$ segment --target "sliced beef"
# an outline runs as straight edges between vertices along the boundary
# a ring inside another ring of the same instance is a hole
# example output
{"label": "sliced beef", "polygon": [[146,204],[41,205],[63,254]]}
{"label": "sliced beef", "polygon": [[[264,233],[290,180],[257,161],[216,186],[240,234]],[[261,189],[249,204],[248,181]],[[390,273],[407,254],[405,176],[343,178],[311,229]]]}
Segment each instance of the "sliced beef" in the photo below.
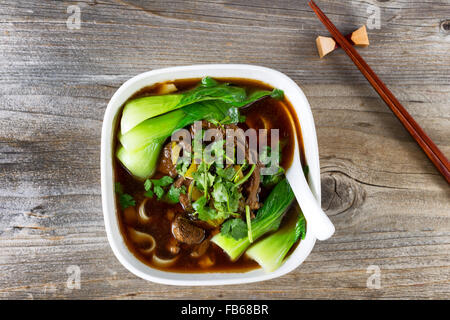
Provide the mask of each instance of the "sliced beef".
{"label": "sliced beef", "polygon": [[192,206],[191,201],[190,201],[187,193],[185,194],[180,194],[180,195],[179,199],[182,206],[185,211],[190,213],[194,212],[194,210]]}
{"label": "sliced beef", "polygon": [[210,240],[208,239],[206,239],[199,244],[195,245],[190,255],[193,257],[197,258],[200,257],[205,254],[208,249],[210,244]]}
{"label": "sliced beef", "polygon": [[178,177],[176,181],[175,179],[174,185],[176,188],[180,188],[183,184],[184,186],[184,183],[186,179],[182,176],[179,177],[179,179]]}
{"label": "sliced beef", "polygon": [[260,173],[261,165],[262,164],[258,163],[255,168],[247,184],[247,188],[246,189],[248,193],[246,204],[249,205],[250,209],[252,210],[256,210],[260,208],[259,197],[259,192],[261,191],[260,184],[261,180]]}
{"label": "sliced beef", "polygon": [[177,176],[177,172],[175,166],[172,162],[172,142],[168,142],[164,147],[161,153],[157,170],[161,172],[174,178]]}
{"label": "sliced beef", "polygon": [[[191,201],[189,199],[188,192],[184,193],[186,194],[180,194],[179,200],[184,210],[190,213],[194,211],[192,207]],[[189,179],[185,179],[184,177],[180,176],[174,183],[175,188],[179,188],[185,185],[186,191],[189,190],[190,183],[193,181]]]}
{"label": "sliced beef", "polygon": [[175,238],[179,241],[190,245],[195,244],[199,244],[204,240],[205,236],[205,230],[194,225],[187,219],[179,215],[175,219],[172,223],[172,233]]}

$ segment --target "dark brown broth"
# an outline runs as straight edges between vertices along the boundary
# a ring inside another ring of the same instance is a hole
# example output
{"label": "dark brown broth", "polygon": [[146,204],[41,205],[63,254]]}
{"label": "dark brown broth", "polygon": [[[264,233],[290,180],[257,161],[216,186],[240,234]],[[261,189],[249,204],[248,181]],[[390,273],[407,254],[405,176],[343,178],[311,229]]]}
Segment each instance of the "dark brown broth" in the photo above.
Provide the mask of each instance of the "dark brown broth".
{"label": "dark brown broth", "polygon": [[[154,264],[152,260],[152,255],[143,254],[138,246],[131,241],[128,230],[129,227],[145,233],[151,234],[157,242],[156,253],[160,258],[170,258],[171,254],[166,248],[167,243],[173,238],[171,231],[171,223],[167,216],[169,210],[175,214],[184,212],[180,204],[173,205],[152,199],[148,199],[145,207],[146,211],[151,217],[151,223],[142,223],[135,217],[125,216],[124,211],[118,206],[118,219],[123,238],[130,251],[142,262],[154,268],[174,272],[198,273],[203,272],[244,272],[259,268],[258,264],[244,255],[233,263],[222,249],[212,243],[204,256],[210,257],[215,264],[205,269],[199,265],[199,258],[191,258],[192,247],[185,244],[180,244],[179,258],[173,266],[163,268]],[[283,146],[281,166],[286,169],[291,165],[295,143],[293,139],[294,133],[285,106],[291,113],[293,118],[297,119],[294,109],[286,98],[281,102],[271,98],[267,98],[254,104],[249,108],[241,112],[246,118],[246,124],[255,129],[263,128],[263,124],[260,120],[262,116],[271,123],[271,128],[279,128],[280,138]],[[121,182],[126,193],[131,194],[136,201],[136,213],[139,205],[145,198],[143,182],[135,179],[123,168],[119,161],[114,159],[115,181]],[[235,84],[250,90],[262,89],[270,91],[274,88],[255,80],[230,78],[222,78],[217,80]],[[198,84],[201,79],[182,79],[184,80],[168,81],[175,84],[179,92],[191,89]],[[160,84],[141,89],[129,99],[133,99],[154,94]],[[295,214],[297,206],[293,206],[286,215],[285,219],[291,214]],[[264,189],[260,199],[262,204],[269,191]],[[300,153],[304,165],[303,146],[301,142]],[[219,229],[206,231],[210,236]],[[156,172],[154,179],[162,176],[161,172]],[[297,134],[301,126],[296,122]],[[115,137],[119,129],[117,124]],[[300,135],[298,141],[302,141]]]}

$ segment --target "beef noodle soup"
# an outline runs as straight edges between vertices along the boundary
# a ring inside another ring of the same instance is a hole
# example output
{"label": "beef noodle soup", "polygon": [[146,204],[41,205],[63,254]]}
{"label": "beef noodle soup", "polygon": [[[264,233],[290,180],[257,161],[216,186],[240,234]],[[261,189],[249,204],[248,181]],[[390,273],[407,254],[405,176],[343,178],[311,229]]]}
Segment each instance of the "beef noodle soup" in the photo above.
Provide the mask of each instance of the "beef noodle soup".
{"label": "beef noodle soup", "polygon": [[[243,272],[262,267],[268,272],[276,270],[306,234],[306,222],[296,202],[284,174],[291,164],[295,145],[293,124],[299,132],[299,123],[292,123],[293,108],[282,92],[258,81],[243,79],[214,79],[207,77],[202,79],[186,79],[161,83],[141,89],[125,103],[117,123],[114,161],[117,213],[123,239],[131,252],[142,262],[154,268],[174,272]],[[258,147],[251,149],[251,135],[245,135],[243,141],[236,137],[227,140],[229,132],[251,132],[247,129],[254,129]],[[173,139],[178,134],[184,139]],[[230,143],[231,154],[226,149]]]}

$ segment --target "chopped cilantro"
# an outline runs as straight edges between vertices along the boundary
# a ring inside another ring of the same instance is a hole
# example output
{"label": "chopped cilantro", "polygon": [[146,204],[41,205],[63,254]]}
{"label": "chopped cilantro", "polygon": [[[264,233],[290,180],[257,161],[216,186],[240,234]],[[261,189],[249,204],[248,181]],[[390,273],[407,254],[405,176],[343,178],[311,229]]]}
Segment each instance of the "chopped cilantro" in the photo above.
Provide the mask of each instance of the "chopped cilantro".
{"label": "chopped cilantro", "polygon": [[271,175],[263,175],[262,178],[262,184],[266,187],[270,187],[274,186],[283,179],[285,171],[282,167],[278,167],[278,170],[275,174]]}
{"label": "chopped cilantro", "polygon": [[177,203],[180,201],[179,198],[181,194],[186,194],[186,187],[184,186],[182,186],[179,188],[176,187],[172,184],[167,194],[167,199],[170,201],[168,202]]}
{"label": "chopped cilantro", "polygon": [[148,191],[150,190],[152,186],[152,182],[148,179],[146,181],[145,179],[144,186],[145,190]]}
{"label": "chopped cilantro", "polygon": [[205,150],[204,154],[205,160],[208,164],[211,164],[215,162],[216,166],[220,167],[223,166],[223,161],[225,152],[224,148],[225,140],[221,139],[220,139],[208,145],[205,149]]}
{"label": "chopped cilantro", "polygon": [[147,190],[144,194],[144,196],[151,198],[154,196],[154,192],[151,190]]}
{"label": "chopped cilantro", "polygon": [[156,180],[157,179],[152,179],[151,181],[155,187],[165,187],[173,183],[174,181],[174,179],[169,176],[165,176],[160,179]]}
{"label": "chopped cilantro", "polygon": [[209,172],[209,168],[205,162],[202,162],[198,167],[196,172],[193,173],[193,178],[199,190],[207,194],[208,188],[212,186],[214,182],[215,178],[216,177]]}
{"label": "chopped cilantro", "polygon": [[224,184],[219,181],[214,184],[214,189],[211,194],[215,202],[215,203],[220,202],[227,202],[228,200],[228,194],[227,189],[226,189]]}
{"label": "chopped cilantro", "polygon": [[242,220],[238,218],[234,219],[230,219],[223,223],[221,229],[221,233],[226,236],[232,237],[236,240],[242,239],[248,235],[248,231],[246,223]]}
{"label": "chopped cilantro", "polygon": [[129,207],[135,206],[135,201],[131,195],[124,193],[123,192],[123,186],[118,182],[114,183],[115,191],[119,196],[119,203],[122,209],[125,209]]}
{"label": "chopped cilantro", "polygon": [[122,209],[125,209],[129,207],[135,206],[135,201],[131,195],[127,194],[120,194],[119,197],[119,202]]}
{"label": "chopped cilantro", "polygon": [[121,182],[115,182],[114,186],[115,188],[115,192],[120,195],[121,194],[123,194],[123,186],[119,183]]}
{"label": "chopped cilantro", "polygon": [[216,168],[216,172],[218,176],[223,178],[226,180],[231,181],[233,178],[236,172],[232,166],[229,166],[229,167],[225,169],[221,168]]}
{"label": "chopped cilantro", "polygon": [[212,221],[216,220],[217,212],[216,210],[207,206],[206,207],[207,200],[205,196],[202,196],[196,201],[192,205],[197,214],[199,219],[203,221]]}
{"label": "chopped cilantro", "polygon": [[156,195],[159,201],[163,196],[164,194],[164,189],[160,186],[155,186],[153,190]]}
{"label": "chopped cilantro", "polygon": [[177,173],[184,176],[186,172],[191,164],[191,158],[189,157],[180,157],[177,162],[176,167],[176,169]]}

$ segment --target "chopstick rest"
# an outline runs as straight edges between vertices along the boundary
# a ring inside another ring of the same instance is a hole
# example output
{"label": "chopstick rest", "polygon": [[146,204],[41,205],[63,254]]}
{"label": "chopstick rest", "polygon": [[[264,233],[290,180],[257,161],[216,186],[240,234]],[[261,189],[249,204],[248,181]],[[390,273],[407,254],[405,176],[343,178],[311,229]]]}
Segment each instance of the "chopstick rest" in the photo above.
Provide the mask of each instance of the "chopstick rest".
{"label": "chopstick rest", "polygon": [[[316,39],[316,43],[318,51],[320,58],[322,58],[336,49],[340,47],[338,43],[331,37],[318,36]],[[366,27],[365,25],[352,33],[346,36],[346,37],[353,45],[358,46],[365,47],[369,46],[369,41]]]}

